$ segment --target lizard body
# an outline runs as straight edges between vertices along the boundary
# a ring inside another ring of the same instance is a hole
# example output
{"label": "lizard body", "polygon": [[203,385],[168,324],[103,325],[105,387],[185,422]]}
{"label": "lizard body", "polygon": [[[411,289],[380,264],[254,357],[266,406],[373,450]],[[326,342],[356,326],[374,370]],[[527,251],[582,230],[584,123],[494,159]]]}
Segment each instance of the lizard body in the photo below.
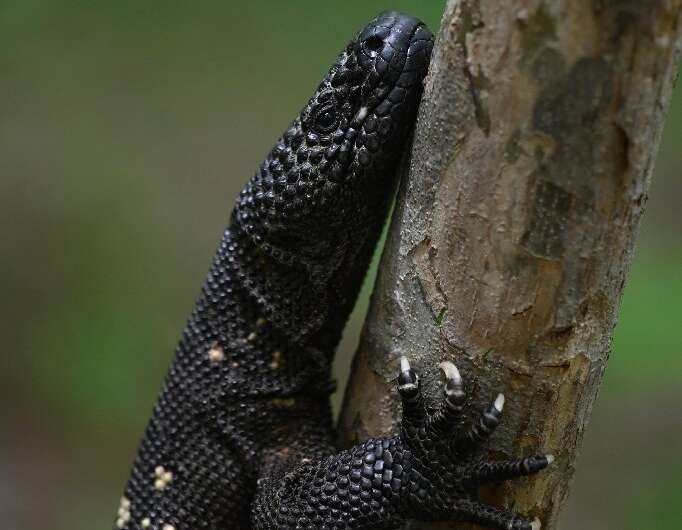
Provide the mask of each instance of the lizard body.
{"label": "lizard body", "polygon": [[398,384],[404,406],[402,431],[394,437],[371,440],[343,452],[336,452],[329,396],[333,353],[356,298],[387,213],[396,178],[396,170],[413,124],[433,43],[432,33],[419,20],[392,11],[379,15],[347,45],[321,83],[316,92],[241,192],[201,293],[178,346],[174,360],[142,442],[117,517],[115,528],[133,530],[361,529],[395,528],[408,519],[473,521],[499,529],[531,530],[539,526],[523,517],[477,503],[477,484],[533,473],[545,467],[550,459],[541,455],[517,462],[485,463],[470,457],[471,450],[497,425],[502,407],[499,398],[471,429],[462,428],[463,393],[461,379],[453,365],[446,363],[446,396],[440,409],[433,414],[423,405],[417,376],[404,360]]}

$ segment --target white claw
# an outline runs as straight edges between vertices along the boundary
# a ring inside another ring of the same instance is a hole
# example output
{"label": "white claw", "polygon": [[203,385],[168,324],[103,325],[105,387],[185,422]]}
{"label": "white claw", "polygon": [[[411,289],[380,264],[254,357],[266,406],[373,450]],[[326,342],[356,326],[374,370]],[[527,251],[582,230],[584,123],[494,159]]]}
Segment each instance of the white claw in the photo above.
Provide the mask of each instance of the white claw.
{"label": "white claw", "polygon": [[454,380],[455,385],[462,385],[462,379],[460,374],[457,368],[453,363],[448,361],[443,361],[445,362],[441,362],[439,366],[444,373],[445,377],[450,380]]}
{"label": "white claw", "polygon": [[541,524],[540,520],[536,517],[530,524],[532,530],[540,530],[541,528]]}
{"label": "white claw", "polygon": [[498,412],[502,412],[505,402],[505,398],[504,396],[501,392],[496,398],[494,403],[494,407]]}
{"label": "white claw", "polygon": [[402,356],[400,359],[400,368],[401,372],[407,372],[411,369],[409,361],[406,356]]}
{"label": "white claw", "polygon": [[548,465],[551,465],[555,460],[555,459],[554,455],[550,454],[546,454],[545,457],[548,463]]}

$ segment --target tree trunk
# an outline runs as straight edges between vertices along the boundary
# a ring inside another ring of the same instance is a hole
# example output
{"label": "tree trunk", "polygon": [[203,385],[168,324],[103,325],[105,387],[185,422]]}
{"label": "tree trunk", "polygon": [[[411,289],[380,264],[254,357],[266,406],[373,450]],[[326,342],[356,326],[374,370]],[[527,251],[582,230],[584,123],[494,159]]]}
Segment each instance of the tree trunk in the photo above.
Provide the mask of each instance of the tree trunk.
{"label": "tree trunk", "polygon": [[499,458],[546,452],[556,455],[556,464],[538,476],[483,491],[485,500],[541,517],[545,528],[555,528],[559,509],[566,497],[578,450],[609,355],[620,302],[647,193],[682,44],[682,0],[451,0],[446,8],[421,107],[407,178],[403,180],[372,300],[339,422],[345,443],[396,431],[399,408],[395,386],[399,356],[406,355],[421,375],[426,397],[434,402],[441,397],[438,363],[449,358],[459,367],[472,394],[472,414],[502,390],[508,398],[503,421],[488,445]]}

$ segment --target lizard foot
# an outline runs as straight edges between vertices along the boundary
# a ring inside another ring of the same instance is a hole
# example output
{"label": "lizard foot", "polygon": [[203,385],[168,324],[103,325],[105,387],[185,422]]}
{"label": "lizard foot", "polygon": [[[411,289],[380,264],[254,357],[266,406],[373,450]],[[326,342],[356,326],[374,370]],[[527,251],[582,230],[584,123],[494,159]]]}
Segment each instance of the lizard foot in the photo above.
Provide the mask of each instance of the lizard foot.
{"label": "lizard foot", "polygon": [[499,423],[505,400],[500,393],[474,423],[467,425],[463,417],[465,395],[461,375],[453,363],[443,362],[440,366],[445,375],[444,398],[437,409],[432,412],[426,407],[421,391],[418,376],[403,356],[398,379],[398,389],[403,405],[401,436],[403,442],[412,454],[412,464],[407,516],[423,520],[446,520],[470,522],[497,530],[540,530],[539,519],[531,520],[518,514],[483,504],[477,500],[477,488],[482,485],[534,474],[547,467],[555,459],[550,455],[537,455],[517,460],[483,461],[474,455],[484,440],[490,436]]}

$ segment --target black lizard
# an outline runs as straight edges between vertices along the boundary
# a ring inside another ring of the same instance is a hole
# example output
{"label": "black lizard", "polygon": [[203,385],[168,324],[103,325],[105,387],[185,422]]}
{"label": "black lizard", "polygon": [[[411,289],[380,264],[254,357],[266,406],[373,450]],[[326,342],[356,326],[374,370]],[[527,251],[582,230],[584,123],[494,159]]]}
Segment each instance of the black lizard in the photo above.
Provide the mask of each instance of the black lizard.
{"label": "black lizard", "polygon": [[538,456],[512,462],[481,462],[471,452],[498,424],[503,403],[501,395],[470,428],[462,420],[464,394],[460,376],[452,363],[442,364],[446,376],[445,399],[435,412],[424,407],[417,376],[404,358],[397,381],[404,408],[400,435],[371,440],[343,452],[336,452],[330,407],[330,364],[343,327],[352,308],[386,216],[399,162],[417,109],[433,43],[432,33],[417,19],[389,11],[375,18],[341,53],[307,105],[278,142],[241,193],[200,296],[177,349],[176,356],[142,442],[114,525],[120,529],[188,530],[361,529],[395,528],[407,519],[469,521],[498,529],[537,529],[539,522],[477,502],[476,491],[479,484],[531,474],[547,466],[552,457]]}

